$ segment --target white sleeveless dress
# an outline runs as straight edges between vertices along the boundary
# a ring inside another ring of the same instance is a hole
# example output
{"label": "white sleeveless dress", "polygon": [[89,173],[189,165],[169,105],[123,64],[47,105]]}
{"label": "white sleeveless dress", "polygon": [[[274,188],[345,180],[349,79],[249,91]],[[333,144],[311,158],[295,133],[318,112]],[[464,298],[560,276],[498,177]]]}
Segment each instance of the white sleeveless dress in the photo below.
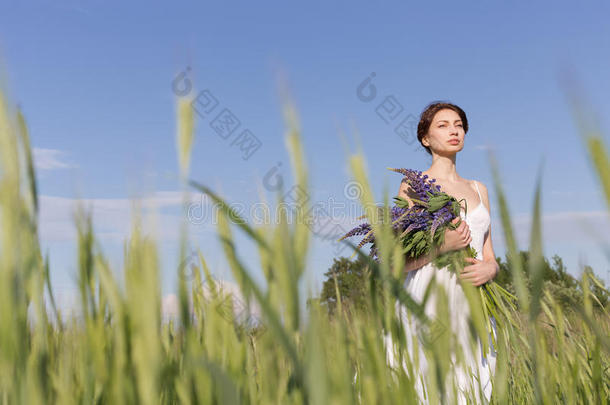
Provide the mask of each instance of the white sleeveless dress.
{"label": "white sleeveless dress", "polygon": [[[463,392],[473,389],[480,404],[490,402],[492,387],[491,381],[495,370],[497,354],[489,335],[490,351],[484,356],[481,342],[478,340],[477,351],[473,356],[468,339],[469,334],[467,322],[469,311],[468,303],[456,275],[446,268],[439,269],[430,263],[409,272],[404,283],[404,287],[414,300],[421,304],[427,286],[434,274],[436,275],[437,286],[442,285],[447,293],[450,313],[451,327],[455,333],[464,352],[464,356],[473,374],[479,376],[484,393],[484,398],[480,398],[478,394],[478,382],[476,377],[472,377],[461,367],[454,367],[455,379],[459,390],[458,398],[449,403],[467,404]],[[489,231],[490,223],[490,215],[483,203],[476,181],[475,185],[479,198],[480,204],[465,215],[463,209],[460,215],[470,228],[472,240],[470,245],[477,251],[477,259],[482,260],[483,256],[482,252],[484,239]],[[402,319],[405,330],[410,358],[414,359],[415,355],[412,349],[412,338],[422,339],[417,335],[417,320],[414,316],[408,317],[406,308],[397,303],[397,313]],[[423,377],[428,372],[427,361],[420,343],[419,352],[419,370],[418,383],[416,387],[422,403],[428,403]],[[388,364],[393,367],[398,367],[391,337],[388,332],[385,336]],[[431,319],[435,318],[434,300],[431,295],[426,305],[425,312]],[[493,333],[497,336],[496,324],[495,319],[491,317]],[[455,354],[450,357],[455,361]]]}

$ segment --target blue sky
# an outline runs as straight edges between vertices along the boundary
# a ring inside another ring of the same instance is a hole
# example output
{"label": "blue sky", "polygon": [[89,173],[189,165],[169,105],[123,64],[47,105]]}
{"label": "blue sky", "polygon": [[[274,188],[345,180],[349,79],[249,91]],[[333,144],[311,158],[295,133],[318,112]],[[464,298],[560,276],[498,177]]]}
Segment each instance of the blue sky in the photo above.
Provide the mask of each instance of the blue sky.
{"label": "blue sky", "polygon": [[[596,241],[579,227],[583,220],[602,236],[609,222],[597,181],[588,163],[558,74],[566,68],[574,72],[605,130],[609,119],[601,113],[609,110],[610,32],[607,3],[489,3],[477,2],[417,3],[311,2],[291,5],[285,2],[202,4],[182,2],[160,5],[141,2],[57,1],[5,2],[0,5],[0,53],[6,88],[25,113],[36,152],[41,200],[41,230],[43,244],[51,256],[53,284],[66,297],[75,289],[74,229],[69,212],[78,197],[92,202],[101,243],[117,268],[121,268],[122,242],[129,229],[130,197],[145,192],[157,207],[165,296],[174,290],[178,225],[185,217],[181,209],[175,145],[175,98],[171,82],[187,68],[196,93],[207,88],[222,108],[228,108],[263,145],[248,160],[209,126],[214,116],[199,120],[193,149],[191,177],[218,190],[231,201],[250,207],[259,200],[257,184],[276,165],[290,186],[290,164],[284,141],[284,125],[278,93],[278,72],[285,72],[300,118],[314,201],[352,202],[343,191],[351,178],[341,132],[354,149],[356,132],[366,156],[369,175],[380,203],[385,186],[394,196],[401,178],[385,167],[406,167],[424,170],[432,163],[426,152],[402,140],[393,130],[396,123],[411,114],[417,118],[427,103],[439,99],[452,101],[466,110],[470,125],[465,148],[458,156],[457,168],[462,177],[478,179],[490,188],[493,239],[496,255],[505,256],[487,150],[495,150],[522,250],[527,248],[536,172],[544,157],[543,191],[545,255],[560,254],[573,274],[578,275],[580,263],[589,263],[605,279],[609,265]],[[217,245],[214,224],[193,220],[190,225],[191,245],[200,247],[219,278],[232,278]],[[326,241],[313,240],[308,277],[317,289],[335,254]],[[390,95],[404,108],[390,125],[376,113],[376,107]],[[357,86],[373,72],[377,97],[366,103],[357,98]],[[239,240],[245,260],[256,264],[256,250],[244,239]],[[194,205],[202,198],[193,194]],[[253,263],[253,272],[263,279]]]}

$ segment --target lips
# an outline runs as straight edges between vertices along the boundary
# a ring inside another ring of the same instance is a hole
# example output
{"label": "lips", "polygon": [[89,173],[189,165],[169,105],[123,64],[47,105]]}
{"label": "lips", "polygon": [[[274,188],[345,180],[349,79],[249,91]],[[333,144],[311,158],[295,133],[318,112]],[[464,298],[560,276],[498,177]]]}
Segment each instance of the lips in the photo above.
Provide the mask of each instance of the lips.
{"label": "lips", "polygon": [[455,145],[459,144],[459,140],[452,140],[448,141],[450,144]]}

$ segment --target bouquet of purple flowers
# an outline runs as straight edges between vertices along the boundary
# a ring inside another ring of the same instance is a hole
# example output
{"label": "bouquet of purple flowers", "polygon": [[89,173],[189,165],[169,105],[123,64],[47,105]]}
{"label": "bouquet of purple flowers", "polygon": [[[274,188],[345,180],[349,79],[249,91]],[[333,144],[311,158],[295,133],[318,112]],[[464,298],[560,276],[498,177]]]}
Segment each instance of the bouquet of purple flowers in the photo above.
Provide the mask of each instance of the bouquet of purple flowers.
{"label": "bouquet of purple flowers", "polygon": [[[442,245],[444,241],[444,235],[447,228],[455,230],[459,225],[461,220],[454,224],[450,221],[460,216],[460,201],[442,191],[440,186],[433,184],[436,179],[428,179],[427,175],[422,176],[422,172],[409,169],[388,169],[403,174],[404,179],[415,193],[415,197],[409,197],[414,204],[409,208],[409,202],[401,197],[394,197],[395,204],[391,209],[390,215],[392,227],[395,235],[399,237],[403,248],[403,253],[410,257],[415,258],[428,253]],[[492,343],[496,346],[495,336],[491,332],[490,314],[494,316],[498,322],[503,322],[498,317],[501,309],[506,310],[505,305],[500,305],[500,301],[507,302],[514,310],[516,297],[496,283],[488,282],[478,287],[480,299],[481,298],[488,332],[492,335]],[[473,247],[469,246],[465,248],[435,255],[431,263],[438,269],[446,267],[450,270],[459,274],[464,267],[464,257],[476,258],[477,252]],[[358,248],[370,243],[371,247],[369,254],[375,261],[379,261],[375,237],[371,224],[363,223],[346,233],[339,241],[349,237],[365,235],[358,245]],[[358,218],[363,219],[366,215]],[[502,317],[507,319],[511,317]]]}
{"label": "bouquet of purple flowers", "polygon": [[[390,216],[394,233],[401,238],[404,253],[409,257],[414,258],[427,254],[434,248],[441,246],[444,242],[445,228],[456,229],[461,221],[455,224],[451,223],[454,218],[459,217],[460,209],[460,202],[453,197],[442,191],[440,186],[433,184],[436,179],[428,179],[427,175],[422,176],[422,172],[409,169],[391,169],[390,170],[403,174],[406,182],[410,185],[416,196],[411,198],[414,204],[411,208],[408,201],[401,197],[394,197],[394,205],[391,209]],[[456,265],[463,262],[464,257],[476,257],[477,251],[469,245],[467,248],[440,254],[433,259],[433,264],[439,268],[447,266],[453,271],[457,271]],[[357,247],[371,243],[370,256],[378,262],[378,252],[374,235],[370,223],[364,223],[347,232],[339,241],[352,236],[365,235]]]}

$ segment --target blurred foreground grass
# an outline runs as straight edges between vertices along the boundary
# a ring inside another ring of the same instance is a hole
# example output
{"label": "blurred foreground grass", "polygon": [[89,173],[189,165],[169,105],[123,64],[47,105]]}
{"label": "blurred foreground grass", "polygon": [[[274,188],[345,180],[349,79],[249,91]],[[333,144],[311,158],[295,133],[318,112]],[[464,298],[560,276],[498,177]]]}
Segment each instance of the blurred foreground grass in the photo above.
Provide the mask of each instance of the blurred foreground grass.
{"label": "blurred foreground grass", "polygon": [[[300,313],[298,284],[304,274],[311,233],[307,223],[308,203],[300,201],[295,210],[296,221],[288,221],[284,214],[267,225],[253,228],[210,189],[191,180],[189,185],[219,203],[218,234],[235,279],[248,303],[253,299],[262,310],[262,324],[253,328],[218,310],[228,297],[215,283],[201,253],[191,282],[186,280],[184,267],[179,267],[179,318],[162,322],[158,251],[155,241],[141,232],[137,215],[125,248],[123,289],[97,243],[89,214],[81,210],[76,217],[78,235],[78,282],[82,318],[65,319],[56,307],[50,286],[48,258],[42,258],[37,233],[37,192],[30,145],[25,120],[0,93],[0,219],[2,226],[0,252],[0,403],[9,404],[143,403],[222,404],[252,403],[269,404],[393,404],[416,403],[414,370],[416,360],[406,357],[403,327],[393,308],[397,302],[422,315],[422,309],[401,289],[400,274],[403,259],[386,221],[374,221],[382,264],[371,263],[369,311],[353,316],[328,317],[325,310],[313,302],[307,318]],[[519,301],[518,312],[511,312],[505,328],[498,331],[498,354],[493,393],[493,403],[608,403],[609,383],[610,319],[605,309],[594,309],[591,295],[585,294],[582,306],[574,309],[577,316],[566,316],[541,282],[542,238],[539,182],[536,191],[529,261],[526,265],[520,260],[501,183],[494,163],[494,185],[511,264],[511,276]],[[431,369],[426,382],[430,390],[430,403],[452,403],[453,387],[446,388],[443,383],[451,368],[447,351],[456,342],[448,329],[423,345]],[[284,111],[287,124],[286,138],[298,187],[309,190],[296,113],[289,102]],[[179,100],[177,142],[182,174],[187,178],[194,123],[188,100]],[[248,264],[241,261],[233,237],[233,232],[244,232],[258,248],[267,285],[261,287],[254,282]],[[587,136],[587,144],[609,203],[610,177],[607,151],[600,136]],[[363,186],[362,206],[373,207],[375,202],[367,178],[362,153],[348,157],[354,179]],[[396,353],[406,366],[395,370],[387,365],[383,334],[387,331],[397,344]],[[471,304],[473,336],[483,330],[483,315]],[[583,291],[597,279],[583,274]],[[524,278],[526,272],[532,288],[526,288]],[[204,282],[213,293],[204,295]],[[474,288],[465,290],[472,300]],[[368,213],[375,220],[376,209]]]}

